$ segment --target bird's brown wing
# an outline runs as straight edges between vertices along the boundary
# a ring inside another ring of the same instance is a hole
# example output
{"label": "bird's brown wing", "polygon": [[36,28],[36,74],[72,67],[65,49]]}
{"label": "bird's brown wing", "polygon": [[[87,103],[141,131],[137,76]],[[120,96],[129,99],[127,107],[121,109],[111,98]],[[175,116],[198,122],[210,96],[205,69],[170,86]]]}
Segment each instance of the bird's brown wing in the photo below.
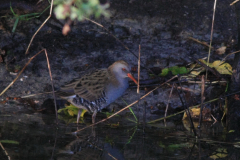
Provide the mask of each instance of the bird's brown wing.
{"label": "bird's brown wing", "polygon": [[109,83],[109,74],[107,69],[99,69],[101,70],[97,70],[89,74],[84,75],[78,82],[71,85],[70,83],[69,86],[71,86],[71,87],[75,85],[74,90],[75,94],[79,95],[82,98],[89,101],[94,101],[100,98],[104,97],[104,92],[106,84]]}
{"label": "bird's brown wing", "polygon": [[67,84],[66,84],[60,88],[61,89],[57,91],[56,94],[61,97],[64,98],[65,98],[75,95],[74,90],[75,86],[78,84],[81,79],[75,79],[73,80]]}

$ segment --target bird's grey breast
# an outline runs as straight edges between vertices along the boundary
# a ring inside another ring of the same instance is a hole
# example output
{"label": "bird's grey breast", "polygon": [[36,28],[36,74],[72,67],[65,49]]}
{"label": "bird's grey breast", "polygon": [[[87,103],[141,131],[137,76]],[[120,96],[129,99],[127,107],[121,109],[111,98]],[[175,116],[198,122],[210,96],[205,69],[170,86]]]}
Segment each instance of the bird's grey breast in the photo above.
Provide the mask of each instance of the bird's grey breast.
{"label": "bird's grey breast", "polygon": [[126,83],[118,85],[117,86],[112,84],[109,84],[106,88],[105,95],[106,93],[106,101],[105,106],[102,107],[105,107],[116,100],[117,98],[121,97],[128,87],[129,86],[128,84],[128,80]]}

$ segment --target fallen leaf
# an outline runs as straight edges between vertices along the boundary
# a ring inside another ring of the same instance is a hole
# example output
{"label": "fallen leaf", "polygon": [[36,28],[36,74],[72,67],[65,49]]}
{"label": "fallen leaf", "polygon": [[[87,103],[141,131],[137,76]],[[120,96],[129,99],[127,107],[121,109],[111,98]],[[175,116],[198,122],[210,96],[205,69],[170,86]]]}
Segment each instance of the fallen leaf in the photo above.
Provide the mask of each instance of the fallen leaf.
{"label": "fallen leaf", "polygon": [[232,75],[232,66],[228,63],[224,63],[224,61],[216,60],[218,61],[214,61],[212,64],[212,67],[216,69],[220,74],[225,74]]}
{"label": "fallen leaf", "polygon": [[210,158],[215,159],[219,159],[222,158],[220,159],[227,157],[228,155],[227,149],[225,148],[219,148],[214,152],[213,153],[210,157]]}
{"label": "fallen leaf", "polygon": [[[203,122],[204,121],[212,121],[211,116],[211,110],[207,108],[203,108],[202,113]],[[192,108],[194,109],[190,109],[190,114],[193,119],[199,119],[200,113],[200,109],[202,108]],[[187,118],[187,115],[185,111],[182,119],[183,120]]]}
{"label": "fallen leaf", "polygon": [[223,47],[218,48],[216,51],[217,54],[221,55],[225,53],[227,47],[225,46],[221,46]]}

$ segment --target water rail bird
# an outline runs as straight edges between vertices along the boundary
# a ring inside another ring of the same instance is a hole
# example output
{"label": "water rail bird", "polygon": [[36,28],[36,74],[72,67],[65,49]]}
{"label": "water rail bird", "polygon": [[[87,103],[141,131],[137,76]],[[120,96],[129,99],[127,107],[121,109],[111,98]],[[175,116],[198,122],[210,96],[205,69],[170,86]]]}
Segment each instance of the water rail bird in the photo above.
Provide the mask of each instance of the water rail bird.
{"label": "water rail bird", "polygon": [[128,78],[132,79],[137,85],[137,82],[131,74],[130,69],[128,63],[122,60],[120,60],[115,62],[107,68],[102,69],[98,69],[90,73],[86,74],[80,78],[76,79],[60,88],[60,89],[57,93],[61,98],[65,99],[69,102],[75,106],[79,108],[77,119],[78,124],[81,113],[81,109],[84,109],[91,113],[92,113],[92,123],[95,123],[95,119],[97,112],[106,107],[113,102],[122,95],[129,86]]}

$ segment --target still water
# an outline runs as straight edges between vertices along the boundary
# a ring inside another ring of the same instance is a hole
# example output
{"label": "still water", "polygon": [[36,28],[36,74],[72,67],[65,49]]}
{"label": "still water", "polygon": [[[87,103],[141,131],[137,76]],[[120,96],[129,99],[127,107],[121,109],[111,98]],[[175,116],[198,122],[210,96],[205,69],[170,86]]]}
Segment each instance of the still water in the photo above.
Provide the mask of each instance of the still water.
{"label": "still water", "polygon": [[235,142],[228,142],[227,138],[226,127],[222,124],[218,122],[214,124],[209,122],[202,125],[201,139],[196,139],[193,133],[190,131],[188,122],[177,121],[158,122],[154,124],[147,124],[144,129],[142,125],[137,126],[136,123],[129,121],[120,123],[111,121],[107,121],[74,134],[77,129],[90,125],[91,117],[84,123],[77,125],[73,123],[67,124],[61,120],[58,126],[55,125],[55,115],[43,115],[39,113],[34,114],[1,114],[0,119],[0,140],[1,144],[0,155],[0,160],[51,160],[104,160],[138,160],[179,159],[240,159],[240,150],[236,138]]}

